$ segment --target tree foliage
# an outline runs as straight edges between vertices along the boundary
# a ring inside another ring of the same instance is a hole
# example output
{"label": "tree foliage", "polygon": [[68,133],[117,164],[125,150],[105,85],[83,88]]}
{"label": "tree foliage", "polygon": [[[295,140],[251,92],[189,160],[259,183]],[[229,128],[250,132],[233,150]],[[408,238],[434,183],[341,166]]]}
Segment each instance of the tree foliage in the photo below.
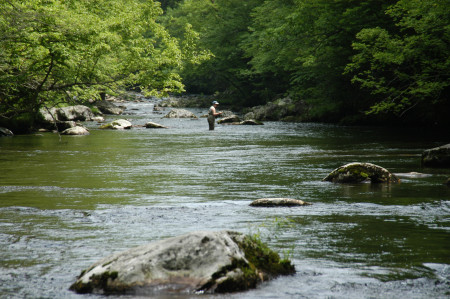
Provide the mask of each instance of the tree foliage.
{"label": "tree foliage", "polygon": [[[370,90],[377,100],[370,108],[369,113],[382,113],[392,112],[398,115],[402,116],[415,108],[422,112],[437,112],[433,109],[449,108],[448,99],[450,82],[449,78],[450,74],[450,26],[449,22],[450,10],[450,1],[401,0],[387,10],[387,14],[391,16],[397,27],[395,31],[380,27],[363,29],[357,35],[352,47],[358,52],[347,67],[347,71],[354,73],[353,81]],[[432,113],[431,117],[435,117],[439,114]],[[420,117],[426,117],[421,113]]]}
{"label": "tree foliage", "polygon": [[151,1],[129,0],[35,0],[13,1],[8,0],[0,2],[0,116],[8,118],[26,112],[35,112],[44,104],[75,101],[80,102],[97,98],[100,92],[112,92],[119,87],[139,85],[148,91],[180,91],[184,89],[178,74],[173,70],[181,65],[181,51],[177,43],[156,20],[162,12],[158,4]]}
{"label": "tree foliage", "polygon": [[307,106],[307,114],[302,119],[325,121],[353,120],[386,115],[411,119],[422,117],[426,123],[449,121],[445,111],[449,111],[449,30],[450,0],[172,0],[157,2],[149,0],[2,0],[0,6],[0,117],[10,117],[23,112],[35,111],[44,104],[75,101],[81,102],[98,96],[100,92],[109,92],[119,88],[139,86],[149,93],[164,93],[181,91],[214,94],[236,106],[258,105],[286,96]]}
{"label": "tree foliage", "polygon": [[210,59],[199,65],[191,65],[182,72],[188,91],[211,93],[220,92],[222,96],[230,98],[236,102],[235,98],[245,102],[248,98],[248,86],[254,85],[254,79],[248,76],[248,61],[240,44],[249,33],[248,28],[251,22],[250,13],[261,1],[257,0],[244,1],[236,0],[185,0],[178,4],[175,9],[168,9],[163,23],[173,36],[183,39],[182,28],[188,23],[199,35],[198,46],[205,51],[209,51],[211,55]]}
{"label": "tree foliage", "polygon": [[360,31],[363,27],[386,22],[386,18],[383,14],[383,10],[387,7],[389,1],[359,1],[337,0],[333,1],[323,0],[285,0],[283,1],[266,1],[253,12],[253,33],[246,42],[246,53],[251,59],[251,64],[255,72],[262,73],[267,72],[274,73],[278,78],[282,78],[282,84],[287,86],[287,91],[295,98],[309,103],[312,108],[310,117],[330,118],[335,119],[338,115],[342,116],[349,110],[354,113],[359,107],[358,103],[354,101],[356,92],[350,85],[349,78],[342,74],[352,52],[351,43],[356,33]]}
{"label": "tree foliage", "polygon": [[192,89],[231,95],[232,101],[244,104],[259,104],[285,95],[307,104],[309,108],[309,119],[335,121],[356,116],[360,119],[369,117],[364,112],[371,111],[372,115],[387,112],[392,115],[413,115],[418,111],[427,111],[427,123],[438,113],[448,107],[448,32],[449,0],[362,0],[259,0],[245,1],[223,0],[183,0],[166,14],[170,19],[169,31],[177,37],[176,29],[187,23],[191,24],[193,30],[199,33],[201,47],[212,52],[214,58],[204,64],[186,70],[183,74],[188,90]]}

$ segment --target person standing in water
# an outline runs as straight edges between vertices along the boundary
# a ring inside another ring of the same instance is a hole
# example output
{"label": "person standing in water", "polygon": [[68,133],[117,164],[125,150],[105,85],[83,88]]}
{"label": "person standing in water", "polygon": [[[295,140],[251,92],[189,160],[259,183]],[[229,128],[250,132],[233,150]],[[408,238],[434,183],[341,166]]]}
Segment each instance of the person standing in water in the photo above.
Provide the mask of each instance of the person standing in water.
{"label": "person standing in water", "polygon": [[212,105],[209,109],[207,118],[209,126],[209,130],[214,130],[215,124],[215,118],[222,114],[222,112],[217,112],[216,109],[219,104],[217,101],[213,101],[212,104]]}

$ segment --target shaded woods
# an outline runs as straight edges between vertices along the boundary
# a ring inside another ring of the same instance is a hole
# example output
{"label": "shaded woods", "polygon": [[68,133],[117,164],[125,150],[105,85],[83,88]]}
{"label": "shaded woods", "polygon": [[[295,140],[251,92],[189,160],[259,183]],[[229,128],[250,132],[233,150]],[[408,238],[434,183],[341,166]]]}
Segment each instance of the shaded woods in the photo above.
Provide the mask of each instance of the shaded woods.
{"label": "shaded woods", "polygon": [[136,0],[62,1],[31,0],[26,2],[4,1],[0,3],[0,118],[2,124],[23,120],[29,126],[41,106],[83,104],[96,99],[103,93],[115,94],[118,90],[137,88],[147,94],[158,95],[181,92],[212,94],[224,104],[241,108],[261,105],[286,97],[303,106],[301,119],[305,121],[320,121],[350,124],[419,124],[445,127],[449,125],[449,28],[450,5],[448,0],[353,1],[303,0],[245,1],[227,0],[140,1]]}

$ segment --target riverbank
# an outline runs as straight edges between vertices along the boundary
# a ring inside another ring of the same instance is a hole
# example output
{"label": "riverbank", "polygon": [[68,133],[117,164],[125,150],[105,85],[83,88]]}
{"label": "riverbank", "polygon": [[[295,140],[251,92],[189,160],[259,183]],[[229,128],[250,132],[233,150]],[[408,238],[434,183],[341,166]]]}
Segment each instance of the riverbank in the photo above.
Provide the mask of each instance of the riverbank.
{"label": "riverbank", "polygon": [[315,116],[311,112],[311,108],[305,103],[301,101],[295,101],[289,97],[282,97],[262,105],[251,107],[242,107],[235,104],[230,105],[225,101],[211,95],[187,95],[183,96],[173,96],[161,99],[159,106],[163,107],[184,108],[196,108],[209,107],[212,100],[217,100],[221,102],[220,109],[227,109],[243,116],[243,119],[253,119],[259,121],[307,122],[332,123],[339,125],[360,126],[408,127],[413,128],[427,127],[427,128],[439,131],[443,133],[450,129],[450,123],[422,123],[421,118],[407,118],[384,115],[380,115],[366,114],[363,110],[359,113],[340,118],[324,118]]}

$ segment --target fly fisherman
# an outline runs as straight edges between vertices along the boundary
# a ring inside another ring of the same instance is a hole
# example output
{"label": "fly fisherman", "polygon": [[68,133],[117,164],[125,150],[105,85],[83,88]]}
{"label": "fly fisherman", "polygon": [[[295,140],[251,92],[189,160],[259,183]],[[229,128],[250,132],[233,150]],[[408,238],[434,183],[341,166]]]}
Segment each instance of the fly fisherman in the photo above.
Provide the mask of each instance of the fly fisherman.
{"label": "fly fisherman", "polygon": [[212,105],[209,109],[207,118],[209,126],[209,130],[214,130],[215,124],[215,118],[222,114],[222,112],[217,112],[216,109],[219,104],[217,101],[213,101],[212,104]]}

